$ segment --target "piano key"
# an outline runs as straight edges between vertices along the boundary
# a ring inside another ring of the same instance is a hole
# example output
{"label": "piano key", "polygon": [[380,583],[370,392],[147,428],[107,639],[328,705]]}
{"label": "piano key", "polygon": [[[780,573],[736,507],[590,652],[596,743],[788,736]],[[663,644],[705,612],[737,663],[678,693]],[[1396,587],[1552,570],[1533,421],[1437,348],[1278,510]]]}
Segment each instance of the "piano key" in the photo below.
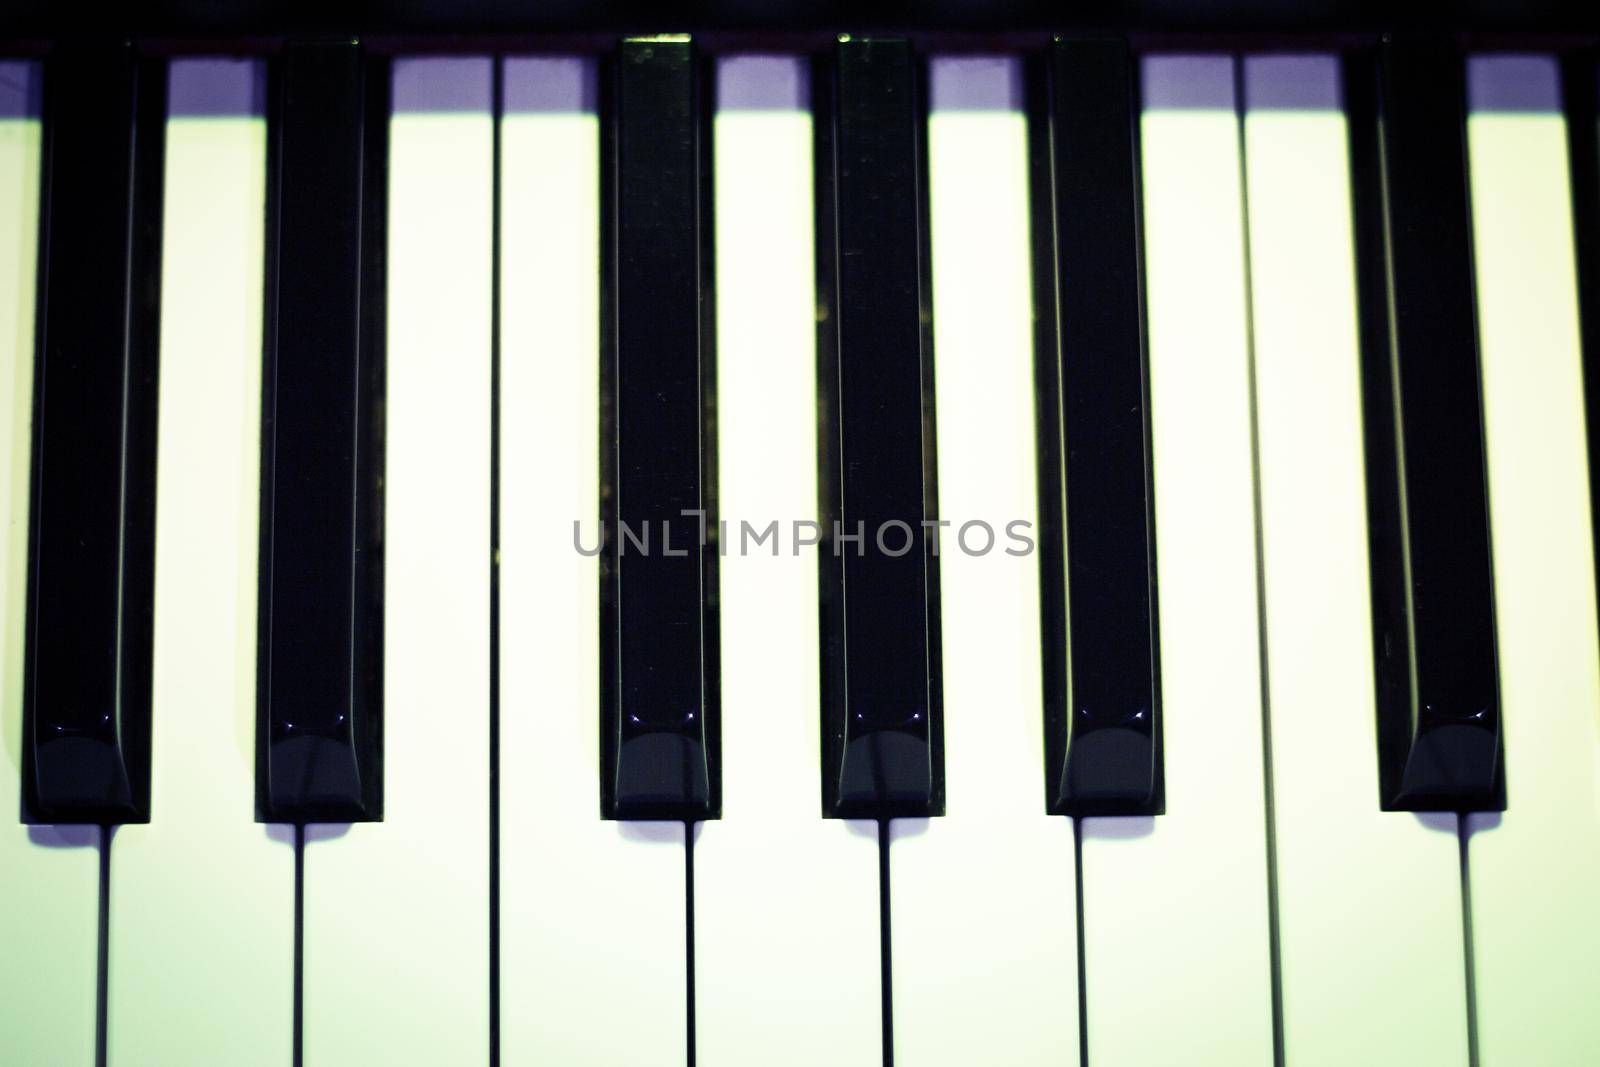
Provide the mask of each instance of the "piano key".
{"label": "piano key", "polygon": [[1484,496],[1483,447],[1463,139],[1461,67],[1452,42],[1420,39],[1382,44],[1379,57],[1353,56],[1347,75],[1362,323],[1364,415],[1381,798],[1386,810],[1488,810],[1504,806],[1488,530]]}
{"label": "piano key", "polygon": [[[1572,52],[1562,60],[1561,87],[1569,147],[1574,246],[1580,314],[1579,321],[1588,449],[1588,471],[1592,527],[1600,530],[1600,191],[1600,95],[1600,73],[1593,48]],[[1600,553],[1600,539],[1595,544]]]}
{"label": "piano key", "polygon": [[933,816],[943,812],[943,743],[940,704],[938,567],[935,546],[937,507],[932,477],[933,413],[930,349],[921,73],[908,41],[842,37],[815,73],[820,380],[823,388],[822,494],[823,798],[827,817]]}
{"label": "piano key", "polygon": [[1162,811],[1161,736],[1155,631],[1154,546],[1151,541],[1147,386],[1140,281],[1133,68],[1125,41],[1110,39],[1056,41],[1040,74],[1035,116],[1038,249],[1039,401],[1041,468],[1040,546],[1046,637],[1046,769],[1050,811],[1059,814],[1158,814]]}
{"label": "piano key", "polygon": [[[1475,57],[1468,67],[1470,94],[1468,134],[1496,603],[1506,735],[1507,810],[1468,816],[1468,851],[1479,1061],[1484,1066],[1583,1062],[1600,1046],[1600,973],[1593,964],[1600,951],[1594,904],[1600,897],[1600,688],[1582,398],[1582,381],[1570,207],[1575,197],[1596,197],[1595,187],[1571,188],[1555,63],[1547,55]],[[1580,149],[1593,132],[1577,134],[1571,146]]]}
{"label": "piano key", "polygon": [[24,816],[27,822],[142,822],[148,820],[151,641],[161,191],[165,72],[163,61],[141,56],[128,44],[61,46],[45,64],[45,192],[40,225],[42,271],[34,455],[33,540],[23,747]]}
{"label": "piano key", "polygon": [[720,805],[716,627],[717,549],[704,531],[716,528],[715,453],[706,423],[713,372],[707,197],[708,135],[698,59],[687,37],[625,39],[601,87],[609,111],[604,178],[609,194],[602,217],[606,306],[603,375],[602,525],[608,536],[602,562],[603,805],[607,818],[693,819],[716,818]]}
{"label": "piano key", "polygon": [[305,1063],[455,1062],[487,1056],[489,937],[489,564],[493,153],[489,59],[470,57],[398,59],[393,68],[388,204],[385,537],[385,821],[311,828],[304,856],[303,1013]]}
{"label": "piano key", "polygon": [[[815,514],[817,390],[811,117],[804,60],[783,56],[733,56],[718,65],[715,143],[717,242],[719,504],[730,525],[721,572],[724,810],[722,819],[698,826],[695,846],[696,1062],[704,1067],[747,1064],[754,1049],[771,1065],[874,1065],[882,1062],[878,857],[874,824],[819,819],[816,784],[820,762],[816,538],[795,538],[794,520]],[[778,529],[757,542],[774,520]]]}
{"label": "piano key", "polygon": [[110,881],[109,1061],[115,1063],[264,1064],[290,1061],[293,1010],[294,856],[292,833],[253,825],[254,769],[248,739],[254,732],[260,404],[266,138],[265,119],[253,97],[264,72],[257,62],[176,59],[171,66],[162,275],[162,329],[153,674],[152,822],[118,831]]}
{"label": "piano key", "polygon": [[600,231],[600,128],[595,105],[596,71],[589,61],[553,57],[506,60],[502,138],[501,466],[500,851],[500,1055],[505,1066],[590,1062],[662,1067],[686,1063],[686,922],[684,829],[681,823],[602,822],[595,789],[600,757],[600,632],[598,610]]}
{"label": "piano key", "polygon": [[[929,163],[936,372],[941,392],[937,443],[942,514],[954,522],[987,521],[996,532],[996,546],[980,556],[963,550],[958,536],[947,536],[941,559],[948,808],[942,820],[895,820],[890,851],[895,1053],[900,1062],[927,1065],[1078,1063],[1079,1046],[1076,882],[1072,822],[1047,813],[1039,772],[1043,762],[1039,564],[1014,535],[1038,541],[1028,133],[1020,59],[951,57],[930,63]],[[967,542],[977,550],[987,536],[974,527]]]}
{"label": "piano key", "polygon": [[0,1062],[84,1065],[95,1063],[100,829],[92,826],[22,826],[19,756],[22,750],[23,671],[29,522],[30,445],[32,432],[37,231],[40,184],[41,125],[37,104],[42,75],[36,63],[0,61],[0,323],[0,463],[0,902],[0,941],[5,947],[0,973],[6,992],[0,999]]}
{"label": "piano key", "polygon": [[1375,802],[1378,792],[1360,411],[1360,380],[1347,128],[1341,105],[1339,61],[1332,55],[1267,56],[1245,59],[1245,146],[1272,758],[1274,819],[1285,1055],[1294,1063],[1342,1065],[1372,1058],[1374,1034],[1383,1034],[1383,1055],[1399,1063],[1458,1065],[1468,1060],[1459,859],[1455,816],[1383,812]]}
{"label": "piano key", "polygon": [[1167,812],[1162,817],[1085,818],[1080,829],[1088,1059],[1097,1066],[1181,1062],[1272,1063],[1274,1050],[1262,743],[1246,283],[1234,62],[1228,57],[1155,55],[1142,60],[1142,171],[1163,703]]}
{"label": "piano key", "polygon": [[273,271],[263,416],[260,704],[257,740],[257,810],[263,822],[364,821],[382,817],[383,527],[382,523],[383,255],[387,67],[384,61],[364,61],[359,43],[289,43],[276,74],[272,195]]}

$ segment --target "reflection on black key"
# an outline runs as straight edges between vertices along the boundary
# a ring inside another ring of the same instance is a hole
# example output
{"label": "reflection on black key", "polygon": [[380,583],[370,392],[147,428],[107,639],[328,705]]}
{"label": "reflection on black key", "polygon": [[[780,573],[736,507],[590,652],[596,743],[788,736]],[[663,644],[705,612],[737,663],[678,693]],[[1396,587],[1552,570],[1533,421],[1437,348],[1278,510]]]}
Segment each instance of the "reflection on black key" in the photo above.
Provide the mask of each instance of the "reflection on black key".
{"label": "reflection on black key", "polygon": [[1563,91],[1568,137],[1584,383],[1588,436],[1589,476],[1594,529],[1600,532],[1600,105],[1600,68],[1595,50],[1581,50],[1564,58],[1562,71]]}
{"label": "reflection on black key", "polygon": [[887,39],[843,39],[815,73],[819,321],[820,444],[823,756],[823,808],[828,817],[877,818],[942,815],[944,802],[936,537],[922,524],[936,520],[931,335],[922,72],[907,41]]}
{"label": "reflection on black key", "polygon": [[274,74],[269,201],[269,291],[263,403],[262,523],[258,685],[257,814],[262,821],[362,821],[382,818],[382,553],[384,248],[388,64],[364,58],[357,43],[289,44]]}
{"label": "reflection on black key", "polygon": [[34,440],[33,518],[23,748],[24,822],[148,822],[158,362],[159,277],[166,80],[165,63],[138,56],[129,45],[60,48],[45,62],[45,134]]}
{"label": "reflection on black key", "polygon": [[1058,39],[1034,71],[1030,117],[1034,208],[1041,571],[1045,678],[1047,803],[1054,814],[1156,814],[1163,802],[1147,390],[1137,202],[1139,192],[1133,64],[1124,41]]}
{"label": "reflection on black key", "polygon": [[602,560],[602,811],[605,818],[699,820],[719,815],[717,568],[716,530],[714,433],[709,403],[714,394],[711,287],[710,134],[707,82],[687,37],[626,39],[604,79],[604,288],[602,398],[602,520],[606,536]]}
{"label": "reflection on black key", "polygon": [[1386,810],[1499,810],[1505,807],[1482,420],[1466,176],[1463,66],[1452,45],[1441,41],[1385,41],[1377,55],[1353,55],[1346,73],[1358,263],[1381,803]]}

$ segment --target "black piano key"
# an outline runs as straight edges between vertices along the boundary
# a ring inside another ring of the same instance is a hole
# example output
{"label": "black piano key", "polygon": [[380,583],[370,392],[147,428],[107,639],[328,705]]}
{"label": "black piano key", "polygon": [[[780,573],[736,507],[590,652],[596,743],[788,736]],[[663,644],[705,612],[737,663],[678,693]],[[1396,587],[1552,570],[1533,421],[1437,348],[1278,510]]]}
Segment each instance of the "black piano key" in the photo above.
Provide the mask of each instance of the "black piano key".
{"label": "black piano key", "polygon": [[1136,80],[1127,44],[1119,39],[1056,40],[1033,70],[1031,108],[1040,500],[1040,561],[1045,687],[1047,804],[1051,814],[1157,814],[1163,809],[1163,791],[1151,469],[1140,244]]}
{"label": "black piano key", "polygon": [[606,540],[602,556],[602,811],[605,818],[695,820],[717,817],[720,811],[717,574],[714,430],[714,352],[712,339],[709,81],[687,37],[625,39],[603,79],[604,287],[602,386],[602,521]]}
{"label": "black piano key", "polygon": [[161,210],[166,92],[166,64],[117,45],[62,46],[45,61],[43,189],[33,463],[32,527],[22,762],[24,822],[144,823],[149,817],[149,795]]}
{"label": "black piano key", "polygon": [[[1568,137],[1575,254],[1580,312],[1580,331],[1587,425],[1589,483],[1593,528],[1600,532],[1600,98],[1600,57],[1594,49],[1585,49],[1565,56],[1562,65],[1562,90]],[[1600,540],[1596,540],[1597,576],[1600,576]]]}
{"label": "black piano key", "polygon": [[823,808],[828,817],[875,818],[940,815],[944,805],[937,551],[936,505],[923,72],[906,40],[844,38],[819,64],[814,78],[817,182],[820,438],[823,761]]}
{"label": "black piano key", "polygon": [[263,821],[374,821],[382,818],[383,469],[385,199],[389,86],[387,63],[366,57],[357,43],[289,43],[273,74],[269,176],[269,270],[264,389],[257,742],[257,818]]}
{"label": "black piano key", "polygon": [[1385,40],[1377,52],[1351,56],[1347,76],[1359,290],[1371,579],[1381,802],[1385,810],[1502,810],[1505,804],[1480,382],[1466,162],[1463,64],[1453,46],[1441,40]]}

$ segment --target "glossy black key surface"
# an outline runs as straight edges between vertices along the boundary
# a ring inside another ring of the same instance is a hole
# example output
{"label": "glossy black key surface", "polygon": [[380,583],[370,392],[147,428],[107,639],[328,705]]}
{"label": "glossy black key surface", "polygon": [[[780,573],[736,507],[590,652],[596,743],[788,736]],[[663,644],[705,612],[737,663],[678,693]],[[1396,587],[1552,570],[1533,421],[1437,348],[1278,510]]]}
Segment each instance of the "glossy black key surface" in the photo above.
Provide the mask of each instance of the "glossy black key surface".
{"label": "glossy black key surface", "polygon": [[944,801],[937,553],[935,518],[933,396],[923,70],[904,39],[844,39],[818,62],[814,77],[819,343],[822,652],[823,808],[828,817],[881,818],[943,814]]}
{"label": "glossy black key surface", "polygon": [[1033,192],[1041,598],[1043,637],[1047,808],[1054,814],[1156,814],[1163,803],[1151,468],[1138,200],[1137,108],[1133,59],[1121,39],[1057,40],[1031,73],[1030,120]]}
{"label": "glossy black key surface", "polygon": [[604,288],[602,395],[602,521],[606,539],[602,557],[602,811],[605,818],[698,820],[717,817],[720,809],[716,519],[714,434],[710,403],[714,395],[711,284],[710,139],[708,81],[688,38],[625,39],[603,78]]}
{"label": "glossy black key surface", "polygon": [[1385,810],[1501,810],[1505,804],[1479,365],[1466,167],[1463,64],[1452,44],[1429,40],[1385,41],[1377,54],[1352,55],[1346,69],[1359,289],[1368,512],[1381,801]]}
{"label": "glossy black key surface", "polygon": [[1587,49],[1565,56],[1562,67],[1562,89],[1568,136],[1575,253],[1580,311],[1580,323],[1593,528],[1600,532],[1600,98],[1600,53]]}
{"label": "glossy black key surface", "polygon": [[24,822],[148,822],[149,792],[161,213],[166,85],[166,63],[138,55],[128,44],[59,48],[45,63],[43,197],[33,444],[33,494],[22,765]]}
{"label": "glossy black key surface", "polygon": [[368,821],[382,819],[382,766],[384,263],[388,67],[350,42],[289,44],[273,72],[269,201],[269,271],[264,385],[257,748],[257,817],[263,821]]}

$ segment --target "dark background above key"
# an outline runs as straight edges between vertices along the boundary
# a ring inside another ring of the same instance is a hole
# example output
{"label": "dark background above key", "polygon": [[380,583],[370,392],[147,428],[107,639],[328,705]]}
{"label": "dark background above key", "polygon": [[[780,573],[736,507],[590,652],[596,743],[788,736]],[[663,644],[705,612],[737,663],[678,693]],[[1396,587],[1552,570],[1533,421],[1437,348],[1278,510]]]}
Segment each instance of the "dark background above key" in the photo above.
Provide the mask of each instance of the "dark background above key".
{"label": "dark background above key", "polygon": [[1421,28],[1524,33],[1600,33],[1600,5],[1579,5],[1561,0],[1467,0],[1463,3],[1350,0],[1140,0],[1077,2],[1070,0],[853,0],[699,0],[403,0],[379,5],[351,0],[283,3],[264,0],[165,0],[128,6],[109,19],[85,15],[90,9],[60,0],[12,0],[0,9],[0,38],[124,33],[213,39],[323,33],[407,36],[450,34],[705,32],[751,33],[863,31],[989,33],[1110,29],[1140,32],[1291,33]]}

